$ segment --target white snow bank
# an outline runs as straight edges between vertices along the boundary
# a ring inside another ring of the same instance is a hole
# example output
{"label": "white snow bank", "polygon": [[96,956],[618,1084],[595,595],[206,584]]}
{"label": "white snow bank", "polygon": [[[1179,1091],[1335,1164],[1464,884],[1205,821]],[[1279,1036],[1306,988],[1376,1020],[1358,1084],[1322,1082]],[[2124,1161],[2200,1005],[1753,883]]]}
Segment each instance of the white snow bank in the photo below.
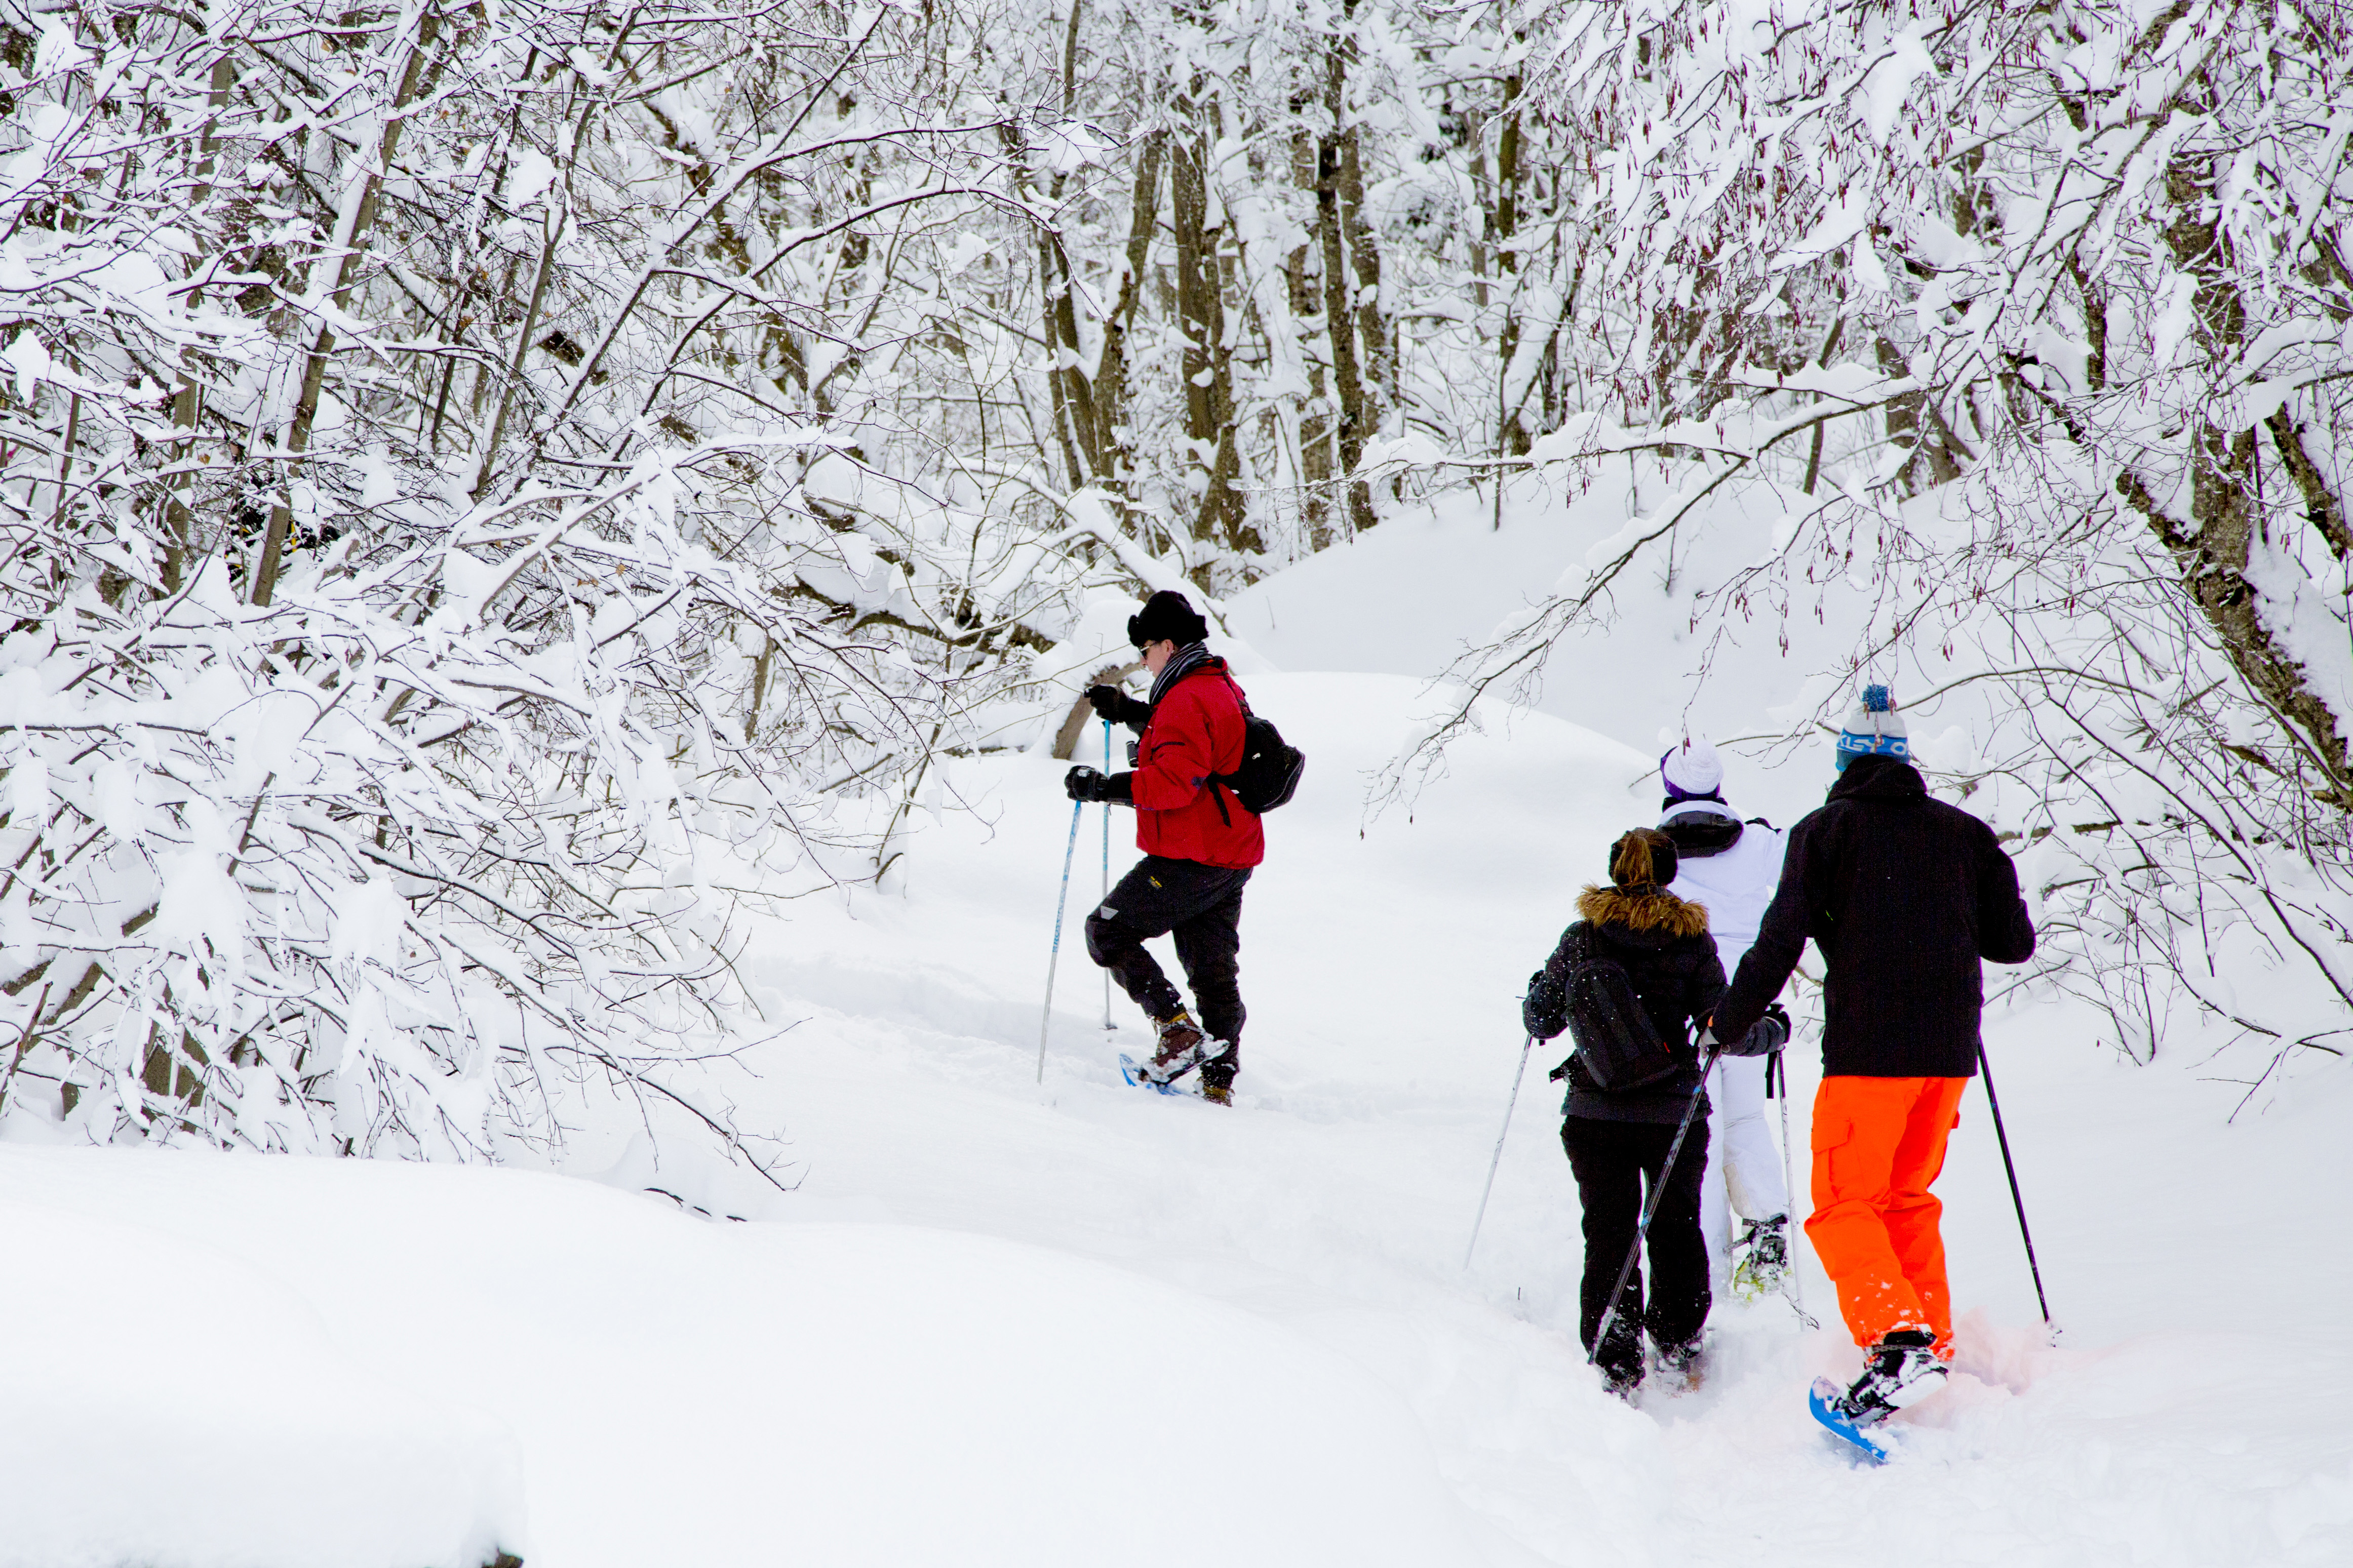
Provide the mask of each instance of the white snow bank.
{"label": "white snow bank", "polygon": [[[321,1310],[285,1282],[190,1237],[140,1222],[141,1204],[112,1216],[20,1201],[0,1201],[0,1234],[8,1237],[7,1333],[0,1341],[0,1565],[19,1568],[479,1568],[522,1543],[520,1459],[510,1434],[491,1416],[399,1387],[337,1345]],[[189,1162],[9,1151],[9,1163],[129,1165],[160,1184]]]}
{"label": "white snow bank", "polygon": [[[1335,1353],[1267,1320],[1107,1265],[982,1237],[880,1225],[730,1226],[685,1217],[655,1202],[561,1178],[463,1168],[0,1147],[0,1186],[38,1198],[12,1207],[37,1247],[65,1248],[73,1297],[93,1307],[85,1331],[44,1322],[120,1401],[74,1412],[71,1374],[55,1378],[47,1423],[88,1435],[64,1444],[12,1418],[11,1486],[31,1476],[60,1489],[50,1535],[32,1548],[12,1521],[0,1562],[32,1563],[440,1563],[491,1500],[512,1500],[514,1466],[488,1419],[461,1423],[430,1401],[476,1401],[500,1411],[521,1436],[536,1522],[532,1567],[784,1561],[845,1568],[858,1564],[1466,1564],[1525,1561],[1456,1500],[1404,1402]],[[230,1405],[198,1394],[217,1379],[237,1390]]]}

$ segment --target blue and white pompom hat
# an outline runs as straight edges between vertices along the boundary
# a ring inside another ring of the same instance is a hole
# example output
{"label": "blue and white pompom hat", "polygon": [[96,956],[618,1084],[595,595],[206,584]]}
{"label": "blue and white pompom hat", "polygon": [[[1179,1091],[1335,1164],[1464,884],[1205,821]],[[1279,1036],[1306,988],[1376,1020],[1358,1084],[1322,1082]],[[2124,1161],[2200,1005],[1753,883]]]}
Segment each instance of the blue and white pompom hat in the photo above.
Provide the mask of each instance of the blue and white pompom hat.
{"label": "blue and white pompom hat", "polygon": [[1864,688],[1859,701],[1850,712],[1836,744],[1836,769],[1842,773],[1855,757],[1869,755],[1886,755],[1908,762],[1910,753],[1905,722],[1894,702],[1889,686],[1873,683]]}

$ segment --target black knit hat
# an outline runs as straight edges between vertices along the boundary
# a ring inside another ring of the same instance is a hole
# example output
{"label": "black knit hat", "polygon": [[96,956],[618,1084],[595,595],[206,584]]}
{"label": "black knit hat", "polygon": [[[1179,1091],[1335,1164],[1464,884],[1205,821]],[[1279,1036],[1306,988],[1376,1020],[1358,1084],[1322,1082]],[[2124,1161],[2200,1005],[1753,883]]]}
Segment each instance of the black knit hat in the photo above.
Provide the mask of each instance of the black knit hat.
{"label": "black knit hat", "polygon": [[1154,641],[1168,640],[1181,646],[1203,640],[1208,634],[1208,625],[1183,595],[1171,591],[1160,591],[1150,595],[1140,613],[1129,617],[1128,633],[1132,645],[1140,648]]}

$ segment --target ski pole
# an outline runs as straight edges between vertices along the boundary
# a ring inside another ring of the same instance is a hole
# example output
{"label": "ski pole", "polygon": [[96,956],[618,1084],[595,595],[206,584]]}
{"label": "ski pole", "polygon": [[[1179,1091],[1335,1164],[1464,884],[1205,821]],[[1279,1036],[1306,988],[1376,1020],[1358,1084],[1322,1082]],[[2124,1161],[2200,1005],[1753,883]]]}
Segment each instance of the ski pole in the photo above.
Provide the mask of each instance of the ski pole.
{"label": "ski pole", "polygon": [[[1107,902],[1111,883],[1109,878],[1112,805],[1107,799],[1103,804],[1103,898]],[[1104,1029],[1109,1032],[1116,1028],[1112,1017],[1112,974],[1108,968],[1103,973],[1104,998]],[[1112,771],[1112,723],[1107,718],[1103,722],[1103,773],[1107,778]]]}
{"label": "ski pole", "polygon": [[1497,1141],[1463,1262],[1463,1267],[1468,1269],[1500,1163],[1501,1155],[1525,1074],[1525,1069],[1535,1039],[1531,1034],[1526,1038],[1519,1062],[1502,1129]]}
{"label": "ski pole", "polygon": [[[1767,1056],[1767,1096],[1774,1095],[1778,1084],[1781,1129],[1781,1146],[1788,1211],[1785,1222],[1794,1222],[1797,1208],[1792,1167],[1788,1104],[1790,1094],[1787,1075],[1785,1051],[1776,1051]],[[1793,1306],[1805,1328],[1813,1329],[1820,1325],[1804,1308],[1801,1269],[1796,1242],[1801,1228],[1794,1223],[1788,1223],[1788,1257],[1785,1268],[1793,1290]]]}
{"label": "ski pole", "polygon": [[1720,1044],[1711,1044],[1700,1068],[1700,1084],[1694,1090],[1663,1163],[1660,1178],[1650,1188],[1638,1222],[1637,1233],[1618,1275],[1592,1347],[1588,1350],[1588,1365],[1594,1364],[1616,1317],[1619,1302],[1639,1259],[1646,1235],[1667,1185],[1673,1176],[1676,1162],[1704,1093],[1706,1078],[1724,1050]]}
{"label": "ski pole", "polygon": [[1071,870],[1074,855],[1076,838],[1084,802],[1075,802],[1068,840],[1055,920],[1044,1010],[1041,1019],[1040,1042],[1036,1081],[1042,1084],[1056,968],[1059,961],[1059,948]]}
{"label": "ski pole", "polygon": [[2048,1333],[2055,1333],[2026,1216],[1987,1055],[1981,1041],[1978,1049],[1980,1069],[1985,1080],[1993,1120],[2042,1318]]}

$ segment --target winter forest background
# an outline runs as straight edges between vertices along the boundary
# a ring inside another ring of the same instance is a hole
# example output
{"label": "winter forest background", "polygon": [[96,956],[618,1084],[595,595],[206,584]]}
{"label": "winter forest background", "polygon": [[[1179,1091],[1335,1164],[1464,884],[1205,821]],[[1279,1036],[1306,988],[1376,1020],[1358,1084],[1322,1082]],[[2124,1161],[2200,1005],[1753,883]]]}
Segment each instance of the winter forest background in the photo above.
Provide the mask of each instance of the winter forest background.
{"label": "winter forest background", "polygon": [[746,4],[0,4],[0,596],[2,1096],[78,1137],[540,1164],[606,1107],[775,1171],[779,1152],[685,1067],[746,1048],[772,1029],[736,977],[747,919],[785,900],[890,875],[913,816],[958,810],[942,760],[1042,743],[1105,652],[1089,603],[1181,582],[1213,611],[1268,574],[1434,506],[1482,508],[1498,528],[1605,500],[1624,523],[1451,668],[1443,710],[1366,790],[1404,810],[1476,718],[1472,702],[1655,657],[1606,638],[1639,601],[1670,599],[1699,675],[1787,653],[1782,695],[1737,742],[1767,757],[1834,721],[1858,673],[1895,679],[1935,783],[2011,837],[2047,926],[2031,984],[2094,1000],[2118,1050],[2146,1061],[2196,1026],[2256,1086],[2353,1043],[2353,547],[2344,458],[2353,430],[2353,14],[2322,0],[1591,0]]}

